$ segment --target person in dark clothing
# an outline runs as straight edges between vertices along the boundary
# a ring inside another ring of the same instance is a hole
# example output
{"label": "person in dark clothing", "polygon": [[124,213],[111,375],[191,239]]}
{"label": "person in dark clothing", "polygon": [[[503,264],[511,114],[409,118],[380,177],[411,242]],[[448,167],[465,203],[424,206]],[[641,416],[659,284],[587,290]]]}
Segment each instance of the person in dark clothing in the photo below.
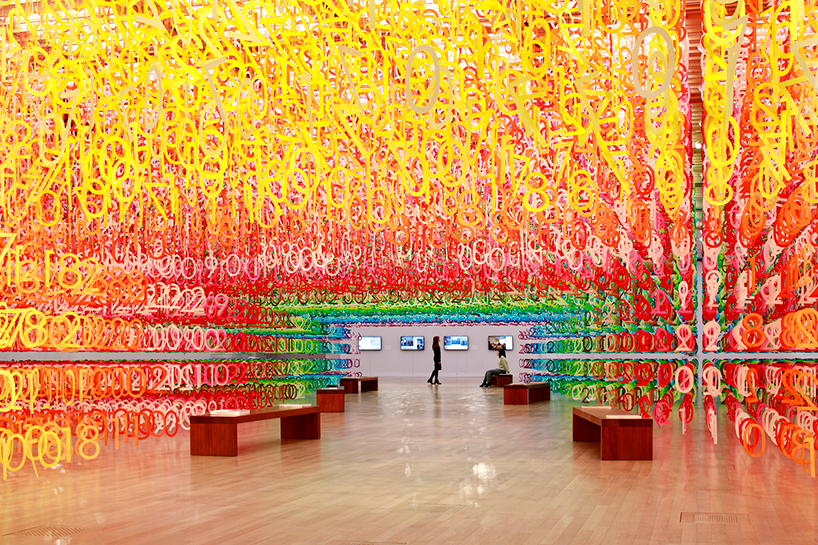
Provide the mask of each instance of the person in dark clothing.
{"label": "person in dark clothing", "polygon": [[441,352],[439,336],[435,336],[433,339],[433,344],[432,346],[434,358],[434,369],[427,382],[431,384],[441,384],[439,380],[438,374],[441,368]]}
{"label": "person in dark clothing", "polygon": [[485,374],[483,381],[480,386],[483,387],[491,387],[491,377],[494,375],[498,375],[504,373],[508,373],[509,371],[508,363],[504,347],[501,346],[497,347],[499,360],[497,369],[488,370]]}

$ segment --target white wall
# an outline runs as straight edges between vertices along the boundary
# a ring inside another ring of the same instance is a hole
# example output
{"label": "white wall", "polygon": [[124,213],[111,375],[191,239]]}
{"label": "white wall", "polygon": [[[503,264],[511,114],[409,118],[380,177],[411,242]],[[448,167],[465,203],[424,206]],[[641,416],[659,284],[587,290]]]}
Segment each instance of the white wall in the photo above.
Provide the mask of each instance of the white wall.
{"label": "white wall", "polygon": [[[360,368],[355,370],[366,376],[422,376],[428,378],[433,369],[433,360],[432,341],[434,336],[440,336],[442,368],[440,373],[441,383],[448,377],[482,377],[487,369],[497,368],[498,359],[497,352],[488,350],[488,336],[493,335],[510,335],[514,337],[513,349],[507,352],[510,371],[514,376],[514,382],[518,382],[520,350],[519,332],[528,326],[469,326],[465,325],[439,326],[417,326],[396,327],[376,326],[353,328],[354,333],[364,336],[382,336],[382,350],[363,352],[349,356],[360,361]],[[469,351],[443,351],[443,337],[448,335],[465,335],[469,337]],[[425,336],[425,351],[400,351],[400,336]],[[357,350],[357,339],[352,341],[353,348]]]}

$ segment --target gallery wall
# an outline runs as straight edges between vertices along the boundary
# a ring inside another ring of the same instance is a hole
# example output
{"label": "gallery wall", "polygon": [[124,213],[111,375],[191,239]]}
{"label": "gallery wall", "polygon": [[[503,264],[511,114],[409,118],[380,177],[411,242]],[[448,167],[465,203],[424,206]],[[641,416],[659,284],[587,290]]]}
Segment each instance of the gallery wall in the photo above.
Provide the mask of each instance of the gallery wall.
{"label": "gallery wall", "polygon": [[[360,371],[366,375],[403,377],[424,376],[428,377],[433,368],[432,338],[440,335],[442,345],[443,337],[449,335],[465,335],[469,337],[469,349],[465,351],[442,351],[441,382],[447,377],[482,377],[486,370],[497,367],[497,352],[488,350],[488,336],[512,335],[514,339],[513,349],[507,353],[510,371],[518,380],[521,341],[518,334],[525,329],[519,326],[477,326],[452,325],[448,326],[421,326],[399,327],[372,326],[355,328],[354,333],[361,336],[382,336],[382,351],[364,351],[351,356],[360,360]],[[425,351],[400,351],[400,336],[425,336]],[[357,342],[352,342],[353,346],[357,347]]]}

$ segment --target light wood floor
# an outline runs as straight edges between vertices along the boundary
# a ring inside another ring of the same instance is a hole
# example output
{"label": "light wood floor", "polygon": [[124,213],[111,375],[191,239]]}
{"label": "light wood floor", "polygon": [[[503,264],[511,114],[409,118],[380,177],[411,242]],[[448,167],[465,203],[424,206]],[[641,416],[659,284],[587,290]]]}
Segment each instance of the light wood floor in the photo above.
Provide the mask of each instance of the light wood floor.
{"label": "light wood floor", "polygon": [[[347,397],[347,413],[322,415],[323,440],[280,443],[277,420],[240,426],[240,456],[236,458],[189,457],[187,433],[113,450],[110,446],[94,461],[43,471],[37,480],[29,469],[0,483],[0,543],[14,545],[43,544],[54,540],[3,535],[48,523],[86,529],[58,543],[69,544],[249,544],[472,543],[524,545],[544,543],[717,543],[818,544],[818,482],[768,444],[768,452],[758,460],[746,456],[722,411],[718,446],[709,441],[698,411],[692,430],[683,437],[677,418],[671,427],[654,430],[654,462],[600,462],[598,446],[571,442],[571,401],[560,397],[530,406],[503,406],[502,391],[477,388],[479,379],[433,387],[417,380],[381,379],[380,391]],[[722,524],[680,523],[682,513],[739,514],[738,523]]]}

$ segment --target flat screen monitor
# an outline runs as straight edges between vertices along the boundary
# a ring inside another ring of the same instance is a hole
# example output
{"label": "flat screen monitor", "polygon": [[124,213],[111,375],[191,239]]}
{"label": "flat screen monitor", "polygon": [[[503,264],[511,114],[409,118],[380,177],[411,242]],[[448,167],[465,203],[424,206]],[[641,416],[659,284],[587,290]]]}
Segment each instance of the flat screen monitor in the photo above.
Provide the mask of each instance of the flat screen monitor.
{"label": "flat screen monitor", "polygon": [[382,340],[381,336],[363,336],[358,339],[358,349],[361,351],[380,351],[381,349]]}
{"label": "flat screen monitor", "polygon": [[447,350],[457,351],[458,350],[463,351],[468,350],[468,336],[444,336],[444,349]]}
{"label": "flat screen monitor", "polygon": [[425,348],[425,336],[401,336],[400,349],[404,351],[423,351]]}
{"label": "flat screen monitor", "polygon": [[506,336],[488,336],[488,342],[489,350],[496,350],[500,347],[504,348],[508,351],[512,350],[513,346],[513,336],[508,335]]}

